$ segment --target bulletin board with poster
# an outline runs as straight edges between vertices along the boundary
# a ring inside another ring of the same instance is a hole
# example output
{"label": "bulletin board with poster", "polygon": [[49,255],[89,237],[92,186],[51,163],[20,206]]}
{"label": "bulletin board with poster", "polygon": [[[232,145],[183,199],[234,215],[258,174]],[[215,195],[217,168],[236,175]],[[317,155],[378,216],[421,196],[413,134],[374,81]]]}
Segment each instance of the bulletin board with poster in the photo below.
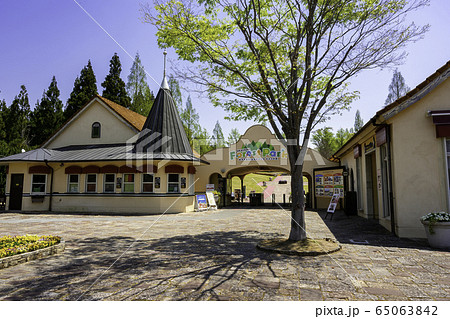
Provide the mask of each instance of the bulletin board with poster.
{"label": "bulletin board with poster", "polygon": [[314,184],[315,206],[318,209],[323,208],[327,208],[331,198],[335,195],[339,195],[339,198],[344,198],[344,172],[345,168],[341,166],[339,167],[332,167],[320,169],[314,169]]}

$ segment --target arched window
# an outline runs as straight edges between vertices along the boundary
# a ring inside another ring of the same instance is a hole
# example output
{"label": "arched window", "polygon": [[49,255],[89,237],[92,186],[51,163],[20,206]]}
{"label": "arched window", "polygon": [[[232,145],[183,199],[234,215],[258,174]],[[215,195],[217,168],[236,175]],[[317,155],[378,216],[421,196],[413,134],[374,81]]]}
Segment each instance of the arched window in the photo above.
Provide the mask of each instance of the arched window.
{"label": "arched window", "polygon": [[99,122],[95,122],[92,124],[92,128],[91,137],[94,138],[100,138],[101,134],[101,124]]}

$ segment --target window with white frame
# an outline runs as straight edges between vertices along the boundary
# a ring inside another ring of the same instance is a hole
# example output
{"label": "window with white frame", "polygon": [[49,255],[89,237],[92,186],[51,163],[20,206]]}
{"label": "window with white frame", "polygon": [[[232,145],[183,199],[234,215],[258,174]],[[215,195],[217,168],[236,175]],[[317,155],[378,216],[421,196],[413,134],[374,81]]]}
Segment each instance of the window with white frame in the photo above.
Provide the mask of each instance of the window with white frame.
{"label": "window with white frame", "polygon": [[170,193],[179,193],[180,191],[180,175],[178,174],[168,174],[168,185],[167,192]]}
{"label": "window with white frame", "polygon": [[45,194],[46,190],[46,186],[47,176],[46,174],[33,174],[32,177],[32,183],[31,190],[31,194]]}
{"label": "window with white frame", "polygon": [[128,193],[134,193],[134,174],[124,174],[123,177],[123,192]]}
{"label": "window with white frame", "polygon": [[71,193],[78,193],[79,191],[79,185],[80,175],[76,174],[69,174],[68,177],[68,192]]}
{"label": "window with white frame", "polygon": [[154,178],[153,174],[143,174],[142,177],[142,192],[145,193],[153,193],[154,191]]}
{"label": "window with white frame", "polygon": [[112,174],[105,174],[104,177],[104,192],[107,193],[114,193],[115,191],[115,174],[111,173]]}
{"label": "window with white frame", "polygon": [[86,177],[86,192],[93,193],[97,192],[97,174],[87,174]]}

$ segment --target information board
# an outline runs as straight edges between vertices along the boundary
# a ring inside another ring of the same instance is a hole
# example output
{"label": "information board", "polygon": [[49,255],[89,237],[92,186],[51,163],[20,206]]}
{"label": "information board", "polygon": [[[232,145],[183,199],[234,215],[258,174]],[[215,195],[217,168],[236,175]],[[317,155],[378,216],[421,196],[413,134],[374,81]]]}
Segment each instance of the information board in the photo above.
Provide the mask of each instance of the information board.
{"label": "information board", "polygon": [[208,205],[206,195],[204,194],[199,194],[201,195],[196,195],[196,210],[199,211],[207,210],[208,209]]}
{"label": "information board", "polygon": [[213,192],[215,189],[215,185],[213,184],[206,184],[206,190],[207,194],[209,192]]}
{"label": "information board", "polygon": [[211,192],[207,192],[206,194],[209,206],[209,207],[213,209],[217,209],[217,206],[214,198],[214,194]]}
{"label": "information board", "polygon": [[315,193],[316,197],[331,197],[336,194],[339,194],[340,197],[344,197],[344,188],[343,169],[335,169],[331,170],[321,170],[315,171],[314,182],[315,180]]}

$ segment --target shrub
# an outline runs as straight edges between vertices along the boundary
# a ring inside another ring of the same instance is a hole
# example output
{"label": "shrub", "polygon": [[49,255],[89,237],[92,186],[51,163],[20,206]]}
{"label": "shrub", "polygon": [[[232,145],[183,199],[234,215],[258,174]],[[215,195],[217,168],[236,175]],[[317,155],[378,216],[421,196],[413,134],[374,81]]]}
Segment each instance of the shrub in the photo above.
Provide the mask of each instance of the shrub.
{"label": "shrub", "polygon": [[27,252],[33,251],[55,245],[61,242],[61,237],[47,235],[43,236],[33,235],[26,235],[24,236],[6,236],[0,237],[0,258],[2,258]]}

